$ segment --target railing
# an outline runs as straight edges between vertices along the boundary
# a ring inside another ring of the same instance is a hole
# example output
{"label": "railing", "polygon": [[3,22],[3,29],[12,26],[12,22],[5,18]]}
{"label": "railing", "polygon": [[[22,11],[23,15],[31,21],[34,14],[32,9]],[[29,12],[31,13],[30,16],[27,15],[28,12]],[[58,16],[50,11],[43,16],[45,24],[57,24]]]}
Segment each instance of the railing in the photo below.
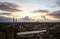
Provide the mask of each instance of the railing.
{"label": "railing", "polygon": [[18,35],[29,34],[36,34],[37,33],[46,32],[46,30],[42,30],[40,31],[34,31],[24,32],[20,32],[16,34]]}

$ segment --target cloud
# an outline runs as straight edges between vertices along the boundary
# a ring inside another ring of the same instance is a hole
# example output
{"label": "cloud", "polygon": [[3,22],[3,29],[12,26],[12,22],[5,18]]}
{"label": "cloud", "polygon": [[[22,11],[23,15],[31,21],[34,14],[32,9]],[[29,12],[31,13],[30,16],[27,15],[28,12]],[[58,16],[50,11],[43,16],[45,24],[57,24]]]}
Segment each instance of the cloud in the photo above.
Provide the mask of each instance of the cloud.
{"label": "cloud", "polygon": [[52,12],[52,14],[58,18],[60,18],[60,10]]}
{"label": "cloud", "polygon": [[12,22],[12,18],[8,18],[3,16],[0,16],[0,22]]}
{"label": "cloud", "polygon": [[18,2],[20,3],[25,1],[23,0],[14,0]]}
{"label": "cloud", "polygon": [[19,6],[11,3],[5,2],[0,2],[0,10],[5,11],[13,12],[20,11],[22,11],[16,8]]}
{"label": "cloud", "polygon": [[46,15],[50,16],[53,16],[55,18],[60,19],[60,10],[56,11],[55,11],[49,14]]}
{"label": "cloud", "polygon": [[57,1],[56,3],[59,7],[60,5],[60,1]]}
{"label": "cloud", "polygon": [[0,15],[11,15],[11,13],[0,13]]}
{"label": "cloud", "polygon": [[48,13],[50,11],[44,10],[38,9],[40,10],[35,10],[31,12],[35,13],[46,12]]}
{"label": "cloud", "polygon": [[60,6],[60,0],[58,0],[54,3],[55,4],[51,6],[51,8],[55,8]]}
{"label": "cloud", "polygon": [[32,12],[35,13],[39,13],[43,14],[39,16],[39,20],[41,18],[43,20],[58,20],[60,15],[58,16],[57,12],[56,14],[52,12],[52,13],[47,10],[36,10]]}

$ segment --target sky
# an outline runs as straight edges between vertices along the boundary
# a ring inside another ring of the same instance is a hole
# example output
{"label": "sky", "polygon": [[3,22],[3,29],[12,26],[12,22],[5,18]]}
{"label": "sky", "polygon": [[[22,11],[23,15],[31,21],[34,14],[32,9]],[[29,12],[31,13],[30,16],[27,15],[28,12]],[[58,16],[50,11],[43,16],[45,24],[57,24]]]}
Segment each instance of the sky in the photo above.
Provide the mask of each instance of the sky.
{"label": "sky", "polygon": [[[60,20],[60,0],[2,0],[0,1],[0,22],[4,21],[3,22],[6,22],[6,21],[8,22],[8,21],[12,21],[13,16],[15,19],[18,19],[20,21],[20,19],[23,19],[24,20],[25,17],[28,17],[26,19],[35,20],[35,21],[40,21],[43,20],[46,21],[47,20],[47,23],[48,21],[54,21],[54,20],[58,20],[59,21]],[[6,19],[8,19],[6,20]],[[9,20],[7,21],[7,20]]]}

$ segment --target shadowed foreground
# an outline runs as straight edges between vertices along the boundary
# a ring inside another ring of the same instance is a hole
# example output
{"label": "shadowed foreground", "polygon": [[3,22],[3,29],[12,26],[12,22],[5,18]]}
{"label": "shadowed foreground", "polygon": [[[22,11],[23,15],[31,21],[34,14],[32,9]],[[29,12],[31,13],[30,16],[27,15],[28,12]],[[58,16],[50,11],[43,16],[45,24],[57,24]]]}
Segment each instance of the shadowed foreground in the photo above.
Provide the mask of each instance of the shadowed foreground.
{"label": "shadowed foreground", "polygon": [[[0,39],[60,39],[60,23],[59,22],[53,22],[52,23],[50,22],[49,24],[48,22],[43,22],[43,23],[35,22],[34,24],[33,22],[21,22],[21,23],[0,23]],[[46,32],[40,32],[38,33],[38,32],[36,33],[36,31],[46,30]],[[24,34],[24,32],[29,32]],[[21,32],[23,33],[22,35]],[[31,33],[29,33],[30,31]],[[20,34],[18,34],[19,32]],[[33,32],[33,31],[35,31]],[[32,32],[31,32],[32,31]],[[32,32],[33,32],[33,33]],[[35,33],[34,33],[35,32]],[[29,33],[29,34],[28,33]]]}

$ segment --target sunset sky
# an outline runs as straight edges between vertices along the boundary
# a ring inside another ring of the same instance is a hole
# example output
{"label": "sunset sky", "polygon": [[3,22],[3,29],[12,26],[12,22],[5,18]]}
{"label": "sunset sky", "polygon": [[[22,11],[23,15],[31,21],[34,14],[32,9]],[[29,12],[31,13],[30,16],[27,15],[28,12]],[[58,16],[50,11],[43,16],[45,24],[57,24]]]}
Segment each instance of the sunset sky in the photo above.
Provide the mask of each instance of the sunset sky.
{"label": "sunset sky", "polygon": [[[45,20],[48,20],[48,21],[54,21],[54,20],[58,20],[58,21],[60,20],[60,0],[0,0],[0,22],[4,21],[3,22],[6,22],[6,21],[8,22],[8,21],[11,21],[14,16],[15,19],[17,18],[19,22],[22,19],[24,20],[25,17],[27,17],[27,19],[30,19],[30,20],[35,20],[35,21],[38,21],[39,20],[40,21],[40,20],[44,20],[45,21]],[[9,20],[7,21],[7,20]]]}

